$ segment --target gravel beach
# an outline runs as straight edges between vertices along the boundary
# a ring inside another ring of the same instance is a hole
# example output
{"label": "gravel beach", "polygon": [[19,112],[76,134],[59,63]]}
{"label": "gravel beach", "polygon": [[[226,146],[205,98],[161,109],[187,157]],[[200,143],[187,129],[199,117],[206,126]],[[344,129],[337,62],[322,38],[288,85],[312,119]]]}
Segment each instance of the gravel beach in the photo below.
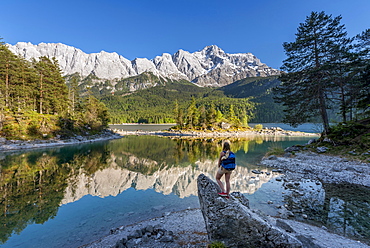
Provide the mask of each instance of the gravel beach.
{"label": "gravel beach", "polygon": [[[173,242],[162,241],[153,237],[144,240],[144,238],[135,238],[131,239],[130,247],[151,248],[169,248],[180,247],[195,248],[206,247],[209,243],[204,220],[200,209],[193,209],[177,212],[167,213],[160,217],[147,220],[125,226],[123,226],[111,231],[111,234],[87,245],[81,246],[81,248],[99,248],[116,247],[117,241],[124,239],[133,234],[137,231],[149,226],[154,226],[158,225],[161,228],[173,232]],[[331,248],[369,248],[370,246],[360,242],[335,234],[328,232],[326,229],[291,220],[283,220],[288,224],[297,232],[309,237],[322,247]]]}
{"label": "gravel beach", "polygon": [[111,230],[111,234],[96,241],[90,244],[85,245],[80,247],[89,248],[93,248],[114,247],[117,242],[118,241],[135,233],[135,231],[150,226],[156,226],[162,229],[173,232],[173,242],[165,241],[160,241],[160,238],[152,237],[145,241],[141,238],[132,239],[132,247],[154,248],[184,247],[206,247],[208,241],[205,223],[200,209],[190,209],[188,210],[180,211],[178,212],[164,213],[163,216],[143,221],[125,226],[119,227],[115,230]]}
{"label": "gravel beach", "polygon": [[357,161],[350,161],[349,159],[337,156],[331,156],[310,152],[300,152],[291,157],[281,157],[271,156],[262,160],[261,164],[271,167],[282,169],[286,177],[295,178],[300,178],[315,179],[325,183],[331,183],[335,184],[344,183],[352,184],[370,187],[370,163],[366,163]]}

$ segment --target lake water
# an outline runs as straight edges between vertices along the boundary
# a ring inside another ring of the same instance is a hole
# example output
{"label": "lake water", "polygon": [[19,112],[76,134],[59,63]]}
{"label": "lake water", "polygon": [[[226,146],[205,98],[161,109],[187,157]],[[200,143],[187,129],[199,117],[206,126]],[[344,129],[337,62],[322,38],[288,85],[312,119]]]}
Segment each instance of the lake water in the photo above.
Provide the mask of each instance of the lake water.
{"label": "lake water", "polygon": [[[0,190],[1,194],[0,209],[2,209],[0,232],[0,247],[76,247],[93,241],[109,234],[110,229],[161,215],[167,212],[199,207],[196,184],[197,176],[202,173],[213,179],[217,169],[217,160],[221,147],[221,140],[209,139],[172,139],[167,137],[141,136],[128,136],[121,139],[88,144],[19,152],[0,154]],[[260,166],[259,161],[271,146],[287,147],[296,144],[304,144],[313,137],[293,137],[257,136],[248,138],[231,140],[233,149],[236,153],[238,166],[232,176],[232,190],[244,193],[249,200],[252,208],[257,208],[273,216],[277,215],[277,205],[290,204],[295,208],[309,216],[310,222],[320,225],[325,225],[337,232],[348,235],[356,235],[366,239],[370,238],[369,215],[368,189],[341,189],[309,180],[301,182],[299,191],[306,194],[297,196],[294,190],[284,188],[282,181],[275,180],[281,175],[271,169]],[[259,175],[251,173],[254,168],[266,172]],[[298,219],[302,219],[300,214],[296,214]]]}

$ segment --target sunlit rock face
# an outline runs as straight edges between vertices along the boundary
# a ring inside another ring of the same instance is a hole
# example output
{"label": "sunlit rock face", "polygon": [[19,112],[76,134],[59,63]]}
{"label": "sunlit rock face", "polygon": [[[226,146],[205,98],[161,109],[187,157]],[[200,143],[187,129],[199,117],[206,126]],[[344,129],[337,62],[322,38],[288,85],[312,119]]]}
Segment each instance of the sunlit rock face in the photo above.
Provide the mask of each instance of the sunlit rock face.
{"label": "sunlit rock face", "polygon": [[[96,172],[92,175],[87,175],[82,171],[76,176],[69,179],[69,184],[66,190],[64,199],[61,204],[77,201],[85,195],[90,195],[103,197],[110,196],[115,196],[132,187],[138,190],[154,189],[155,191],[167,195],[173,193],[177,195],[181,198],[193,195],[197,195],[197,178],[200,174],[204,174],[214,180],[217,169],[217,161],[210,160],[200,161],[196,161],[195,166],[179,167],[172,166],[170,167],[165,166],[161,169],[149,175],[145,175],[139,172],[134,172],[119,166],[113,160],[110,167]],[[239,166],[232,172],[231,182],[232,190],[244,193],[252,194],[271,178],[275,177],[273,173],[269,175],[264,173],[257,176],[251,172],[248,168]],[[156,163],[155,161],[146,160],[135,158],[131,156],[127,163],[145,163],[149,166]],[[131,164],[126,167],[132,167]]]}
{"label": "sunlit rock face", "polygon": [[[242,199],[242,202],[231,194],[229,199],[218,196],[217,192],[221,191],[218,185],[204,174],[200,174],[197,181],[199,201],[207,232],[209,241],[212,242],[216,241],[224,243],[228,247],[285,247],[298,248],[305,247],[295,237],[273,225],[273,221],[258,214],[249,208]],[[318,246],[309,246],[313,248]]]}
{"label": "sunlit rock face", "polygon": [[119,79],[126,78],[138,75],[144,72],[152,72],[154,75],[175,80],[185,79],[194,83],[200,86],[212,86],[217,87],[226,85],[247,77],[252,77],[278,75],[280,71],[267,66],[251,53],[244,53],[230,54],[226,53],[220,48],[214,45],[208,46],[201,50],[193,53],[188,52],[181,49],[172,55],[165,53],[150,60],[146,58],[137,58],[131,61],[116,53],[110,53],[103,51],[96,53],[86,54],[81,50],[74,47],[59,43],[42,43],[35,45],[31,43],[20,42],[14,45],[7,45],[12,52],[28,60],[45,56],[50,58],[55,57],[58,61],[64,75],[69,75],[79,73],[83,77],[93,74],[99,78],[104,79]]}

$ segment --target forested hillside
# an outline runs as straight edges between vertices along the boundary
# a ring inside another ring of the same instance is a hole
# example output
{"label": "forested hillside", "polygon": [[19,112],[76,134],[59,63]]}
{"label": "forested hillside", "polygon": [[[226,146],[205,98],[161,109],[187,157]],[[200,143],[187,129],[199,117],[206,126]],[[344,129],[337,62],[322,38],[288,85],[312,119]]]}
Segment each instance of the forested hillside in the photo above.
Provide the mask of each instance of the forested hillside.
{"label": "forested hillside", "polygon": [[252,78],[239,81],[230,86],[218,89],[214,88],[201,87],[184,80],[176,81],[156,76],[149,72],[145,72],[137,76],[123,79],[108,80],[100,79],[92,74],[82,79],[78,73],[62,77],[58,62],[55,58],[41,57],[37,60],[28,61],[15,55],[2,43],[0,58],[0,105],[1,109],[0,128],[1,135],[8,138],[18,138],[22,139],[37,138],[46,138],[58,135],[88,134],[103,129],[109,123],[178,123],[181,127],[194,128],[217,128],[224,122],[236,127],[246,127],[251,120],[264,121],[276,121],[280,115],[265,117],[268,109],[271,113],[272,107],[263,110],[265,101],[272,101],[268,89],[276,83],[276,77],[262,79],[258,78]]}
{"label": "forested hillside", "polygon": [[251,120],[252,122],[263,123],[280,122],[284,115],[283,108],[281,104],[276,104],[273,98],[274,96],[272,89],[280,84],[279,76],[273,76],[269,77],[259,77],[247,78],[237,81],[232,84],[219,88],[226,96],[236,98],[249,98],[250,96],[252,102],[256,103],[256,108],[254,112],[254,116]]}
{"label": "forested hillside", "polygon": [[[212,88],[203,88],[186,81],[172,81],[168,80],[165,84],[147,89],[138,91],[127,95],[110,95],[100,98],[106,105],[110,109],[111,119],[113,123],[131,122],[150,123],[173,123],[177,122],[178,118],[183,119],[181,122],[187,122],[189,115],[193,113],[196,119],[202,119],[202,115],[205,115],[207,111],[219,112],[220,121],[230,115],[230,108],[241,122],[246,122],[246,118],[250,118],[253,116],[254,104],[247,99],[240,99],[227,97],[223,93]],[[191,110],[188,108],[196,108]]]}
{"label": "forested hillside", "polygon": [[[283,115],[282,107],[273,101],[272,96],[271,89],[280,83],[277,76],[269,77],[265,77],[247,78],[226,86],[219,88],[207,88],[199,87],[185,80],[180,81],[176,81],[160,79],[149,73],[143,73],[142,75],[122,80],[119,87],[115,86],[116,92],[105,94],[104,86],[98,90],[97,86],[91,88],[98,97],[100,94],[102,100],[109,109],[112,123],[125,123],[129,122],[150,123],[172,123],[176,122],[176,117],[174,114],[175,105],[177,100],[178,107],[185,119],[193,97],[198,111],[198,112],[207,111],[212,107],[226,118],[230,109],[231,104],[235,114],[240,121],[244,123],[252,121],[255,122],[276,122],[281,120]],[[157,86],[137,91],[128,95],[127,85],[133,87],[142,87],[146,80],[150,81],[152,85],[156,84]],[[126,91],[121,89],[126,87]],[[201,109],[203,105],[204,110]]]}
{"label": "forested hillside", "polygon": [[57,135],[66,136],[77,134],[89,134],[98,132],[107,127],[108,121],[107,111],[106,107],[91,95],[83,99],[79,97],[78,87],[76,82],[68,88],[61,74],[58,63],[55,58],[50,59],[46,57],[41,57],[37,60],[27,61],[15,55],[2,43],[0,43],[0,136],[10,139],[20,139],[49,138]]}

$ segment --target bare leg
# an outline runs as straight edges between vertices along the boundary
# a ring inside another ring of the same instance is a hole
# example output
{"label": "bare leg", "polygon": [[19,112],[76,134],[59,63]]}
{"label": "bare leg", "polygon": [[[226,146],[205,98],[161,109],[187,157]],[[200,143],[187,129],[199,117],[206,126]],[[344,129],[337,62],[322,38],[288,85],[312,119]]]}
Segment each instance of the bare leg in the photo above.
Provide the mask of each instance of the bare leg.
{"label": "bare leg", "polygon": [[226,193],[229,194],[230,192],[230,179],[231,173],[227,173],[225,174],[226,188]]}
{"label": "bare leg", "polygon": [[225,192],[224,186],[220,179],[221,179],[222,175],[223,174],[219,174],[218,171],[216,175],[216,180],[222,191],[223,192]]}

